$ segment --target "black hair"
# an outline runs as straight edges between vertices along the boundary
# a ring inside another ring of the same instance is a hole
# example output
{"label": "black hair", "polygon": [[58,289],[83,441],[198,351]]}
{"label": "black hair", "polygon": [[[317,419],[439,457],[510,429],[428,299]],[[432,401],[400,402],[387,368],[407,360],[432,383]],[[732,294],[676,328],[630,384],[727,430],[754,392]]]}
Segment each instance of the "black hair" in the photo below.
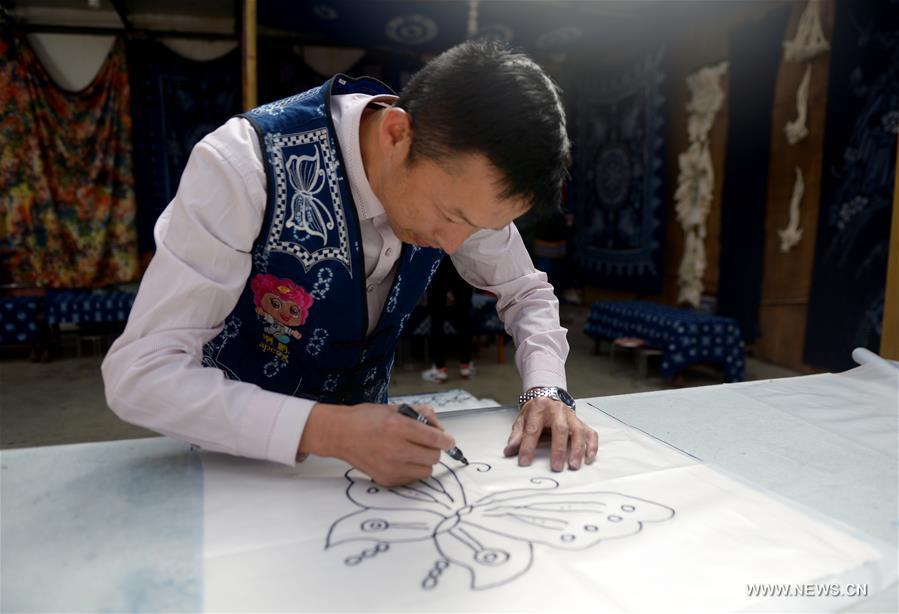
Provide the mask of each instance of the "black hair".
{"label": "black hair", "polygon": [[439,162],[458,154],[477,153],[484,155],[503,177],[501,199],[524,197],[538,212],[549,213],[559,209],[561,186],[567,175],[566,162],[569,152],[564,111],[558,87],[532,59],[498,42],[490,40],[470,40],[449,49],[426,64],[404,87],[396,104],[410,115],[413,133],[409,161],[422,157]]}

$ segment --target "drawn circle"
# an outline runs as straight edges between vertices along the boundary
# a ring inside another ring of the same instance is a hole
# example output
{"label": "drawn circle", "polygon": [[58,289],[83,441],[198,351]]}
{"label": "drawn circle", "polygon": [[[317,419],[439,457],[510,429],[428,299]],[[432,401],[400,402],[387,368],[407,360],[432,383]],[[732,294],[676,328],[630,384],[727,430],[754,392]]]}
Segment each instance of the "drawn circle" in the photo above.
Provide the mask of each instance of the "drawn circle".
{"label": "drawn circle", "polygon": [[422,588],[426,590],[431,590],[436,587],[438,582],[438,578],[429,574],[422,582]]}
{"label": "drawn circle", "polygon": [[631,172],[628,154],[622,147],[615,145],[605,149],[600,153],[596,166],[596,189],[599,199],[606,208],[617,209],[624,201],[628,193],[631,177]]}
{"label": "drawn circle", "polygon": [[389,526],[389,523],[385,520],[376,518],[374,519],[368,519],[364,521],[361,525],[361,530],[368,532],[377,532],[386,530]]}
{"label": "drawn circle", "polygon": [[380,492],[380,489],[377,487],[372,486],[367,489],[367,493],[372,494],[376,494],[374,493]]}
{"label": "drawn circle", "polygon": [[507,562],[510,557],[509,553],[504,551],[492,549],[485,549],[475,553],[474,558],[475,561],[481,564],[489,566],[498,566]]}
{"label": "drawn circle", "polygon": [[436,37],[438,29],[437,25],[434,20],[428,17],[420,15],[406,15],[396,17],[390,20],[385,27],[385,34],[392,40],[401,43],[411,45],[418,45],[429,41]]}
{"label": "drawn circle", "polygon": [[345,560],[345,564],[349,566],[353,566],[357,565],[362,561],[362,557],[358,556],[352,556],[354,557],[349,557]]}
{"label": "drawn circle", "polygon": [[440,571],[444,570],[449,566],[449,562],[445,560],[440,560],[435,563],[435,568]]}
{"label": "drawn circle", "polygon": [[620,522],[622,519],[622,517],[615,515],[610,515],[606,518],[611,522]]}
{"label": "drawn circle", "polygon": [[480,462],[472,462],[468,465],[475,468],[474,469],[479,472],[489,472],[492,468],[491,464]]}
{"label": "drawn circle", "polygon": [[544,483],[548,483],[549,488],[559,488],[559,482],[551,478],[547,477],[535,477],[530,479],[530,483],[540,486],[544,485]]}
{"label": "drawn circle", "polygon": [[375,552],[378,553],[385,552],[389,550],[390,544],[385,542],[380,542],[376,545],[375,550]]}
{"label": "drawn circle", "polygon": [[598,526],[594,525],[585,525],[584,527],[585,531],[590,532],[594,532],[598,531]]}
{"label": "drawn circle", "polygon": [[575,535],[568,533],[564,534],[562,534],[560,538],[562,542],[570,542],[575,540]]}
{"label": "drawn circle", "polygon": [[621,510],[627,512],[631,512],[635,511],[635,507],[632,505],[626,504],[621,506]]}

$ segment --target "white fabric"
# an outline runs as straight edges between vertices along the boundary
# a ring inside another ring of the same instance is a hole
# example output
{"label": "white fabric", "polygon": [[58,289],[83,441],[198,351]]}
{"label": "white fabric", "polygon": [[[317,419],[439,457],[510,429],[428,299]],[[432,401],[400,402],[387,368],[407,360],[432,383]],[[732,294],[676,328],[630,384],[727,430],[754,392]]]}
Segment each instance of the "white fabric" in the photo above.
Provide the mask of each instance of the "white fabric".
{"label": "white fabric", "polygon": [[821,24],[820,10],[821,0],[809,0],[800,18],[796,33],[793,39],[783,43],[785,61],[805,61],[813,58],[829,50],[829,44],[824,36]]}
{"label": "white fabric", "polygon": [[795,168],[796,177],[790,203],[788,225],[784,228],[777,231],[780,238],[780,248],[783,253],[786,253],[801,241],[802,235],[802,228],[800,228],[800,205],[804,192],[804,182],[801,169],[798,167]]}
{"label": "white fabric", "polygon": [[796,119],[787,122],[784,128],[784,132],[790,145],[796,144],[808,135],[807,119],[808,101],[811,71],[811,65],[807,64],[805,72],[797,91],[796,101],[797,115]]}
{"label": "white fabric", "polygon": [[442,418],[472,464],[466,468],[447,459],[430,481],[392,490],[379,487],[334,459],[313,459],[293,469],[204,453],[203,608],[207,611],[581,611],[690,612],[836,610],[854,601],[830,597],[777,599],[749,596],[748,583],[838,585],[843,591],[851,583],[867,583],[871,595],[884,588],[894,570],[877,541],[868,542],[711,469],[669,447],[584,405],[579,415],[599,432],[602,447],[597,462],[576,472],[551,473],[547,448],[540,448],[531,468],[518,467],[515,458],[503,458],[500,441],[514,415],[512,410]]}
{"label": "white fabric", "polygon": [[678,303],[686,303],[698,307],[701,299],[706,262],[705,246],[706,222],[713,198],[714,182],[714,172],[709,149],[709,135],[715,116],[723,103],[724,93],[720,81],[729,66],[726,61],[713,66],[704,67],[687,77],[687,84],[692,96],[686,106],[688,113],[688,135],[690,144],[685,152],[678,156],[679,168],[678,184],[675,194],[677,216],[685,235],[685,246],[678,272]]}
{"label": "white fabric", "polygon": [[[203,139],[192,151],[175,198],[161,215],[155,229],[157,251],[143,279],[124,334],[113,344],[102,365],[108,405],[123,419],[211,450],[293,464],[303,429],[314,402],[270,392],[251,384],[226,379],[219,370],[201,367],[202,345],[221,331],[223,322],[238,300],[251,269],[251,249],[261,227],[266,200],[264,169],[256,133],[246,120],[234,118]],[[497,310],[517,345],[516,362],[525,389],[538,385],[566,386],[564,364],[568,351],[565,329],[559,325],[558,302],[544,274],[534,269],[516,227],[512,224],[501,230],[480,230],[469,238],[451,259],[461,275],[471,284],[498,295]],[[384,210],[367,182],[359,148],[359,122],[370,97],[351,95],[333,97],[332,114],[361,223],[369,305],[369,331],[376,324],[390,288],[401,245],[389,226]]]}

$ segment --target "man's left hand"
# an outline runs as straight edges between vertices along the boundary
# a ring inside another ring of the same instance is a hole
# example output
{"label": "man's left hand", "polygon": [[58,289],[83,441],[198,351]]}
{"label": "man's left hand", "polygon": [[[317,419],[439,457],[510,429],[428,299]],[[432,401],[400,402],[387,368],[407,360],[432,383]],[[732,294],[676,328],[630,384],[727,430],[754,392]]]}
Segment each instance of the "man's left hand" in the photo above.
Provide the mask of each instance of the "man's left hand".
{"label": "man's left hand", "polygon": [[532,462],[535,450],[544,431],[551,433],[551,467],[553,471],[562,471],[567,460],[569,468],[573,470],[579,469],[585,460],[587,464],[594,462],[598,449],[598,436],[595,430],[583,423],[572,410],[559,401],[546,397],[536,397],[522,406],[512,428],[511,434],[504,450],[505,457],[518,454],[520,466],[529,466]]}

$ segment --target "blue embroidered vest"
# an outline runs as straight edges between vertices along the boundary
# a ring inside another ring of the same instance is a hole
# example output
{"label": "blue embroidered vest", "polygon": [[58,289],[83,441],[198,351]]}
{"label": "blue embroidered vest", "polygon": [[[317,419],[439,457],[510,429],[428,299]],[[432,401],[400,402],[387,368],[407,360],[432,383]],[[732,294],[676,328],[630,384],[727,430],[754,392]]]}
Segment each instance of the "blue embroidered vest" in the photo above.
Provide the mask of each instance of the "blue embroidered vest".
{"label": "blue embroidered vest", "polygon": [[220,369],[231,379],[254,383],[267,390],[332,403],[386,402],[396,344],[407,320],[443,257],[443,251],[404,244],[396,269],[393,285],[376,328],[368,335],[367,295],[361,234],[357,214],[331,118],[331,95],[355,93],[377,95],[394,93],[374,79],[336,76],[318,88],[258,107],[243,115],[254,127],[259,137],[267,176],[267,203],[261,232],[254,243],[251,273],[235,308],[225,320],[223,330],[203,347],[203,365]]}

